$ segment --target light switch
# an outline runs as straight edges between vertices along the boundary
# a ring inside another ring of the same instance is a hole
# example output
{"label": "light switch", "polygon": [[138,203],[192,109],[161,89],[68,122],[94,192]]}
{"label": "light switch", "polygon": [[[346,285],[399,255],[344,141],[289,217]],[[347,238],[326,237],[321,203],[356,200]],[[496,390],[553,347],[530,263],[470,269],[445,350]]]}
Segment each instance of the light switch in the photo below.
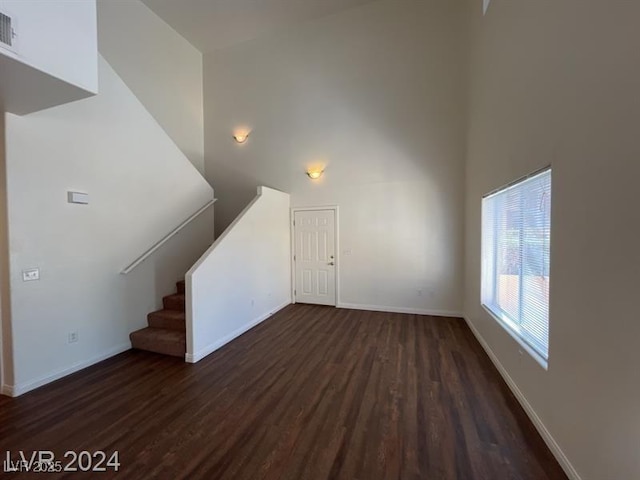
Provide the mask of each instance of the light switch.
{"label": "light switch", "polygon": [[89,195],[86,193],[68,191],[68,203],[81,204],[89,204]]}
{"label": "light switch", "polygon": [[24,283],[25,282],[32,281],[36,281],[40,279],[39,270],[38,268],[34,268],[36,269],[23,270],[22,274]]}

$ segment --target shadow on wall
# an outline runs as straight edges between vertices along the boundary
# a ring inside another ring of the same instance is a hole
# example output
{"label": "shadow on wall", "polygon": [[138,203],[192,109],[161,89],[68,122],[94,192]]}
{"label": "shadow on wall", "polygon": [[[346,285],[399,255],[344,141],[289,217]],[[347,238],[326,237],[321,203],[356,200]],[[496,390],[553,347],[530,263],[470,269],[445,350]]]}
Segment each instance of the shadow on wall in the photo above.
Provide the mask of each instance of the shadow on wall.
{"label": "shadow on wall", "polygon": [[10,291],[8,233],[7,192],[5,134],[5,114],[0,111],[0,386],[12,384],[14,378],[12,357],[12,345]]}
{"label": "shadow on wall", "polygon": [[218,198],[216,202],[215,229],[215,237],[218,238],[255,197],[256,188],[261,182],[247,172],[239,171],[230,167],[225,164],[221,164],[216,169],[216,175],[226,180],[215,184],[215,191]]}
{"label": "shadow on wall", "polygon": [[[128,274],[120,276],[120,290],[123,301],[123,311],[137,312],[133,319],[123,325],[127,327],[134,322],[133,329],[143,328],[147,326],[147,314],[162,309],[162,297],[176,293],[176,282],[184,279],[186,273],[211,245],[213,241],[214,208],[211,206],[174,236],[158,250]],[[141,299],[149,299],[147,304],[141,304]]]}

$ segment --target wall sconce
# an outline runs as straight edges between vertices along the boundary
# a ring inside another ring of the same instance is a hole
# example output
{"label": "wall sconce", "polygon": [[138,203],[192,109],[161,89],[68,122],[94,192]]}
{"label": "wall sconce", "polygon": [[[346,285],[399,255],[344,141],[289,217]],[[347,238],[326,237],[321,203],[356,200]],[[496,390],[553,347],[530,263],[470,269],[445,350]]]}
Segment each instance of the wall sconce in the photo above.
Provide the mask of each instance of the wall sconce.
{"label": "wall sconce", "polygon": [[249,136],[250,132],[244,132],[238,131],[233,134],[233,137],[236,142],[236,143],[241,144],[245,143]]}
{"label": "wall sconce", "polygon": [[313,180],[319,179],[323,174],[324,172],[325,171],[319,168],[315,168],[317,169],[311,169],[307,170],[306,175]]}

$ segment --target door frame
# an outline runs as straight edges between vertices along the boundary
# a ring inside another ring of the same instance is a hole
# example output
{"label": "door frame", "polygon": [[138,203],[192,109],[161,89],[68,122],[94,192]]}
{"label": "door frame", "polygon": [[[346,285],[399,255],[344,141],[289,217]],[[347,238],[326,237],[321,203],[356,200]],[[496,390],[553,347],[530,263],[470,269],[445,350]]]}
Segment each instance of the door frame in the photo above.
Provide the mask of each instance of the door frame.
{"label": "door frame", "polygon": [[294,258],[296,245],[295,244],[295,213],[301,211],[317,211],[334,210],[334,230],[335,262],[335,307],[337,308],[340,304],[340,267],[339,230],[339,205],[323,205],[321,206],[295,207],[291,207],[290,211],[291,251],[290,257],[291,269],[291,295],[292,303],[296,304],[296,297],[295,293],[296,285],[296,266]]}

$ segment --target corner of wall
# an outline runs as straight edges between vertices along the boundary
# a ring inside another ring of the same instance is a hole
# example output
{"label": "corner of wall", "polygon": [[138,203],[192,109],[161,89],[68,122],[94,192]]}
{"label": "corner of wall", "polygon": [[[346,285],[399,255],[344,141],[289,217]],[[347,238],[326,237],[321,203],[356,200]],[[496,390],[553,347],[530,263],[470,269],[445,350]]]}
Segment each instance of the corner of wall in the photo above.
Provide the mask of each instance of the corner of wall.
{"label": "corner of wall", "polygon": [[265,187],[258,187],[256,196],[244,210],[193,266],[186,275],[186,290],[187,362],[195,363],[291,303],[291,292],[289,210],[289,194]]}
{"label": "corner of wall", "polygon": [[5,113],[0,111],[0,384],[3,394],[14,395],[10,385],[14,382],[12,329],[11,324],[11,309],[9,263],[9,244],[8,233],[9,227],[7,203],[8,202],[7,185],[6,138]]}

